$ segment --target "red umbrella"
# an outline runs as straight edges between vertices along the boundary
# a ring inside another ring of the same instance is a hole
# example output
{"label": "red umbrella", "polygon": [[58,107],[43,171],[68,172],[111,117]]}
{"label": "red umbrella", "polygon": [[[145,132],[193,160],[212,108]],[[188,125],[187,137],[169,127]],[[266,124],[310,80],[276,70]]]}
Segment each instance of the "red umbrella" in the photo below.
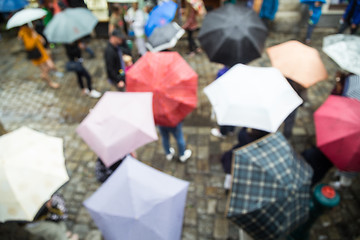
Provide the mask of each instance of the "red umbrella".
{"label": "red umbrella", "polygon": [[140,58],[126,74],[126,79],[127,91],[132,92],[153,92],[153,108],[155,124],[172,127],[177,125],[181,121],[197,106],[197,83],[198,75],[177,52],[148,52]]}
{"label": "red umbrella", "polygon": [[315,125],[317,138],[317,145],[320,149],[334,164],[338,169],[346,171],[360,171],[360,100],[338,96],[330,95],[328,99],[323,104],[314,114]]}

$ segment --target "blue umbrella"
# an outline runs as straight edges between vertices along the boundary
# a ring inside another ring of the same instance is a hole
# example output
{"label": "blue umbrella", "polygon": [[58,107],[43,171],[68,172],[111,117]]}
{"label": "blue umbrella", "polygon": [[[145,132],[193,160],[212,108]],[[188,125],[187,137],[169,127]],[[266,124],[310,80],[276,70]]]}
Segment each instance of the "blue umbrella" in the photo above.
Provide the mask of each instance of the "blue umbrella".
{"label": "blue umbrella", "polygon": [[326,3],[326,0],[300,0],[300,3],[305,3],[306,4],[313,3],[317,1],[318,1],[324,4]]}
{"label": "blue umbrella", "polygon": [[167,1],[157,6],[150,12],[148,20],[145,26],[145,33],[148,38],[152,33],[155,28],[158,27],[165,25],[173,20],[175,16],[177,7],[177,4],[172,1]]}
{"label": "blue umbrella", "polygon": [[0,12],[11,12],[24,8],[27,4],[28,6],[29,2],[25,0],[0,0]]}

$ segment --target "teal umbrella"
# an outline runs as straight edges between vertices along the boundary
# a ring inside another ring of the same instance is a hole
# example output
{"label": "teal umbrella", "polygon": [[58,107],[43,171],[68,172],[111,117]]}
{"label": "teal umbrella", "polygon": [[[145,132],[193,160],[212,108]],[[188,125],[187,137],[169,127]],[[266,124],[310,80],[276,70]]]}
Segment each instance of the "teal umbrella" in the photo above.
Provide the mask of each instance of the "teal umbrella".
{"label": "teal umbrella", "polygon": [[98,19],[92,13],[90,10],[83,8],[68,8],[55,15],[45,28],[44,33],[49,42],[60,43],[71,43],[87,35],[91,34],[98,22]]}

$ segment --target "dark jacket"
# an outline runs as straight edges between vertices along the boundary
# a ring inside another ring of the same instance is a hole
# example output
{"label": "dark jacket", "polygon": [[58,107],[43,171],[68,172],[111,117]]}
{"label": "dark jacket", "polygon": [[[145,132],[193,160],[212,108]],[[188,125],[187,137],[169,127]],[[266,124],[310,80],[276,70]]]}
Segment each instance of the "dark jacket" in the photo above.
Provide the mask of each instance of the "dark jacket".
{"label": "dark jacket", "polygon": [[76,43],[69,44],[65,44],[66,54],[70,61],[74,61],[80,58],[81,58],[81,50],[78,46],[78,42],[74,42]]}
{"label": "dark jacket", "polygon": [[350,0],[348,5],[343,16],[343,20],[344,19],[349,22],[358,25],[360,22],[360,0]]}
{"label": "dark jacket", "polygon": [[[108,78],[115,84],[119,83],[121,81],[125,81],[125,75],[123,74],[124,75],[120,75],[121,69],[123,73],[126,69],[123,69],[121,64],[120,59],[118,52],[118,47],[113,46],[109,41],[106,48],[104,56],[105,60],[106,69]],[[129,54],[131,53],[129,49],[124,45],[119,48],[121,49],[123,54]]]}

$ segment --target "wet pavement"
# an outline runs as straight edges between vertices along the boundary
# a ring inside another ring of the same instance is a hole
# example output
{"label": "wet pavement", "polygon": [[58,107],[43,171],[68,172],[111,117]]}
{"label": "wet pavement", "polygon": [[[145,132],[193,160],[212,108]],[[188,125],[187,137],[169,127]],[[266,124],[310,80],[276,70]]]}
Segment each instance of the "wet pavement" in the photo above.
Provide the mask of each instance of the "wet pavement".
{"label": "wet pavement", "polygon": [[[69,211],[67,225],[70,230],[79,234],[81,239],[90,240],[101,239],[101,234],[82,204],[100,185],[95,179],[94,170],[96,156],[75,132],[76,127],[98,100],[82,96],[77,84],[75,74],[63,71],[66,59],[63,46],[56,46],[52,53],[57,68],[65,74],[62,78],[52,77],[61,84],[61,88],[56,90],[50,88],[41,80],[38,69],[26,60],[22,45],[15,38],[4,35],[0,43],[0,120],[7,131],[12,131],[22,126],[26,126],[51,135],[63,138],[66,166],[71,180],[60,191],[66,200]],[[186,205],[182,240],[203,239],[239,239],[238,228],[225,218],[226,196],[223,188],[224,174],[219,160],[222,153],[232,147],[237,142],[235,137],[220,139],[210,135],[210,129],[217,124],[210,118],[211,106],[202,89],[214,80],[216,73],[221,66],[214,63],[210,63],[204,53],[189,58],[186,54],[187,43],[185,39],[180,40],[176,48],[199,75],[198,107],[184,120],[184,133],[188,146],[193,152],[192,157],[185,163],[175,160],[169,162],[165,158],[160,139],[137,150],[138,159],[166,173],[190,182]],[[311,240],[344,240],[360,239],[360,210],[359,206],[360,190],[359,178],[349,188],[341,190],[341,204],[320,217],[311,230]],[[336,33],[334,29],[318,29],[314,32],[312,46],[320,50],[320,54],[329,73],[329,78],[313,86],[308,89],[308,103],[299,108],[291,142],[298,153],[311,146],[315,145],[315,133],[312,114],[326,99],[335,83],[334,76],[338,66],[321,51],[322,37],[328,34]],[[97,56],[90,60],[84,52],[85,65],[93,77],[93,85],[95,89],[102,92],[115,90],[106,79],[103,57],[103,51],[106,45],[106,39],[93,39],[90,44]],[[290,34],[270,33],[266,46],[270,46],[292,39],[302,40],[304,35],[303,30],[300,37]],[[265,52],[263,56],[250,64],[254,66],[270,66],[270,62]],[[328,182],[333,174],[329,173],[322,182]]]}

